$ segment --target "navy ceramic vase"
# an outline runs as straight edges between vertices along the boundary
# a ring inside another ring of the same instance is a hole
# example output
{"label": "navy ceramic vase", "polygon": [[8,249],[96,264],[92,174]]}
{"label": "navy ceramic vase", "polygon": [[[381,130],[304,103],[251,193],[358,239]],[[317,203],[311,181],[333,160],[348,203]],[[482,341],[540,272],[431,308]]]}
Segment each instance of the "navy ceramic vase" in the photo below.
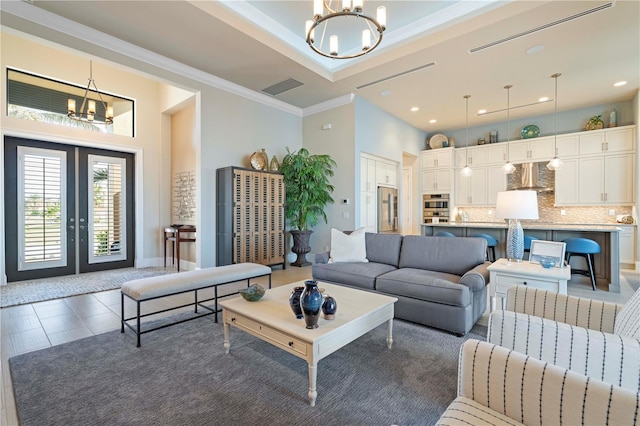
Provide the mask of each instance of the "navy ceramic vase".
{"label": "navy ceramic vase", "polygon": [[303,317],[302,309],[300,303],[300,298],[303,291],[305,287],[299,286],[300,287],[295,287],[290,295],[289,300],[289,304],[297,319],[302,319]]}
{"label": "navy ceramic vase", "polygon": [[323,297],[317,285],[317,281],[313,280],[305,280],[305,287],[300,297],[300,303],[306,326],[309,329],[313,329],[318,327],[318,322],[323,302]]}
{"label": "navy ceramic vase", "polygon": [[324,318],[328,320],[332,320],[335,318],[335,314],[337,310],[337,304],[336,300],[332,297],[330,296],[326,296],[322,305],[322,311],[324,315]]}

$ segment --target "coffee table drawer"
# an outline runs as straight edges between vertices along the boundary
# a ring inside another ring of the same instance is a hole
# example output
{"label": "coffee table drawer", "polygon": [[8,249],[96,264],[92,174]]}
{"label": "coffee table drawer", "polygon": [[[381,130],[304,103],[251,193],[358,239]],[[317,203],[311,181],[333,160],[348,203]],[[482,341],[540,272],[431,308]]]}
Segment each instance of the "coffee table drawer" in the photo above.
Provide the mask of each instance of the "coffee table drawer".
{"label": "coffee table drawer", "polygon": [[557,281],[550,281],[538,280],[529,278],[512,276],[497,274],[496,279],[496,294],[506,294],[509,287],[516,285],[525,285],[529,287],[551,291],[558,292],[559,290]]}
{"label": "coffee table drawer", "polygon": [[307,355],[307,345],[303,342],[264,325],[247,318],[240,315],[234,315],[228,319],[227,322],[248,332],[261,336],[266,340],[277,346],[281,346],[284,350],[291,350],[302,355]]}

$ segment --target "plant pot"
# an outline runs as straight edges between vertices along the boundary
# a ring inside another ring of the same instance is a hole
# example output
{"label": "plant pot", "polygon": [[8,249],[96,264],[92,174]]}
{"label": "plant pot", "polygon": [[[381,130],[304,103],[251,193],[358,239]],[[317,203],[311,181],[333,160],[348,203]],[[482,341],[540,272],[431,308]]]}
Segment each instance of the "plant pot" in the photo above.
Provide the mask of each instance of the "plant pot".
{"label": "plant pot", "polygon": [[311,235],[314,231],[306,231],[292,230],[290,232],[293,238],[293,246],[291,249],[292,252],[297,254],[297,258],[295,262],[290,265],[295,266],[301,267],[311,265],[311,263],[307,261],[306,254],[310,252],[311,248],[309,244],[309,240]]}

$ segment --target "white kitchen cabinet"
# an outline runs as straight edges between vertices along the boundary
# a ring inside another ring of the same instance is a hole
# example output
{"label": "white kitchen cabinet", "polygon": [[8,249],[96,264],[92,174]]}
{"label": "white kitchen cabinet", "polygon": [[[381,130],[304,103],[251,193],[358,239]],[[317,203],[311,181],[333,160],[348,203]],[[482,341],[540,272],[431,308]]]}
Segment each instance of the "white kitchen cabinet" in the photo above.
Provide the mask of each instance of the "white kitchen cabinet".
{"label": "white kitchen cabinet", "polygon": [[584,155],[630,151],[634,150],[634,131],[635,127],[631,127],[597,130],[581,133],[579,137],[579,149],[580,155]]}
{"label": "white kitchen cabinet", "polygon": [[487,205],[487,167],[477,167],[472,169],[474,173],[470,176],[463,176],[460,172],[461,169],[456,169],[454,178],[455,186],[454,200],[456,206],[476,206]]}
{"label": "white kitchen cabinet", "polygon": [[361,191],[376,191],[376,161],[367,157],[361,157]]}
{"label": "white kitchen cabinet", "polygon": [[572,134],[568,135],[557,135],[556,152],[557,156],[562,159],[572,157],[579,155],[579,142],[580,138],[578,134]]}
{"label": "white kitchen cabinet", "polygon": [[502,162],[500,165],[488,166],[487,167],[486,200],[486,204],[489,206],[495,206],[497,199],[497,193],[503,191],[507,190],[507,177],[504,173],[502,169]]}
{"label": "white kitchen cabinet", "polygon": [[635,238],[636,228],[633,226],[620,226],[619,239],[619,250],[620,264],[625,264],[625,266],[632,267],[632,265],[635,265]]}
{"label": "white kitchen cabinet", "polygon": [[617,154],[604,156],[580,158],[579,163],[578,190],[578,203],[585,205],[625,205],[632,204],[634,200],[634,154]]}
{"label": "white kitchen cabinet", "polygon": [[451,176],[453,172],[451,168],[436,168],[438,169],[422,170],[422,189],[423,193],[438,193],[451,191],[452,187],[452,178]]}
{"label": "white kitchen cabinet", "polygon": [[509,149],[510,161],[513,163],[519,163],[537,161],[549,161],[555,156],[554,137],[539,137],[515,142],[509,142]]}
{"label": "white kitchen cabinet", "polygon": [[453,156],[454,148],[443,148],[441,149],[435,149],[423,151],[421,153],[421,168],[424,169],[430,168],[449,167],[453,167]]}
{"label": "white kitchen cabinet", "polygon": [[381,185],[395,188],[397,184],[397,168],[395,164],[385,163],[387,162],[376,161],[375,165],[376,169],[376,181],[377,185]]}
{"label": "white kitchen cabinet", "polygon": [[485,145],[486,155],[486,164],[504,164],[507,159],[507,143],[492,143],[494,144]]}
{"label": "white kitchen cabinet", "polygon": [[487,164],[487,150],[486,145],[481,145],[479,146],[474,146],[467,148],[460,148],[455,150],[455,167],[460,168],[464,167],[465,165],[474,166],[474,165],[481,166]]}
{"label": "white kitchen cabinet", "polygon": [[563,167],[559,170],[555,170],[555,205],[570,205],[579,204],[578,188],[579,176],[579,159],[567,159],[563,160]]}
{"label": "white kitchen cabinet", "polygon": [[365,191],[361,191],[360,196],[360,226],[365,228],[366,232],[370,232],[374,233],[377,232],[377,223],[376,219],[377,213],[376,206],[377,208],[376,199],[376,192]]}

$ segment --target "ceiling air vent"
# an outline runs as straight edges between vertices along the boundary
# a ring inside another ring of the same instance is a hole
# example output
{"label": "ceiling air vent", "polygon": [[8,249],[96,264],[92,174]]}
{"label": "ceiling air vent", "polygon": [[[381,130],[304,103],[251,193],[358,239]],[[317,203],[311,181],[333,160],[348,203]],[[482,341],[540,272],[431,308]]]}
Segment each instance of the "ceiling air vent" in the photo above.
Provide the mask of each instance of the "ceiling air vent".
{"label": "ceiling air vent", "polygon": [[502,39],[491,42],[481,46],[469,49],[469,53],[475,53],[482,50],[507,42],[533,33],[553,27],[593,13],[602,11],[614,6],[614,2],[609,2],[598,6],[557,20],[522,32],[517,34],[506,37]]}
{"label": "ceiling air vent", "polygon": [[436,65],[435,61],[430,63],[405,71],[383,78],[363,85],[357,86],[356,89],[361,89],[377,84],[393,79],[415,72],[419,71],[426,68]]}
{"label": "ceiling air vent", "polygon": [[261,92],[271,95],[271,96],[275,96],[289,90],[290,90],[305,84],[292,78],[288,79],[280,82],[261,90]]}

